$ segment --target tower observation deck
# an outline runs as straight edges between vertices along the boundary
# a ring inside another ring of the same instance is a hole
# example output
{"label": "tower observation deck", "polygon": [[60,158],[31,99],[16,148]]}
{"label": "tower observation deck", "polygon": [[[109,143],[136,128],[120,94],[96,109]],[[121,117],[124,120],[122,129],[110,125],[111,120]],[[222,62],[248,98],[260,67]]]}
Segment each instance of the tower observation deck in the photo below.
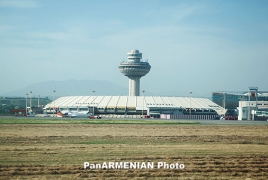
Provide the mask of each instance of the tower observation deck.
{"label": "tower observation deck", "polygon": [[119,65],[119,69],[121,73],[129,78],[129,96],[139,96],[140,94],[140,79],[141,77],[146,75],[150,70],[151,67],[149,63],[145,61],[141,61],[142,57],[142,53],[141,53],[137,50],[131,50],[128,54],[127,52],[128,57],[128,61],[124,61]]}

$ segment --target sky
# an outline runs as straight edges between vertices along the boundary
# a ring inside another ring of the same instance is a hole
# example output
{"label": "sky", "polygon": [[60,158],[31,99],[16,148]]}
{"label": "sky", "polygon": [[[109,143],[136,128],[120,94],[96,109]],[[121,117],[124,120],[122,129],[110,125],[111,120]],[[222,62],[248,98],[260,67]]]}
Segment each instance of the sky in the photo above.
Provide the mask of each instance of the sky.
{"label": "sky", "polygon": [[52,80],[59,81],[72,79],[79,80],[106,80],[128,88],[128,78],[120,73],[118,66],[122,60],[127,60],[127,53],[133,49],[138,49],[143,55],[144,60],[148,59],[152,70],[145,76],[141,78],[141,90],[153,92],[166,92],[166,95],[173,95],[176,91],[178,96],[183,92],[192,92],[192,96],[210,93],[217,91],[247,91],[249,86],[256,86],[263,91],[268,89],[268,0],[196,0],[109,0],[12,0],[0,0],[0,94],[23,88],[32,84]]}

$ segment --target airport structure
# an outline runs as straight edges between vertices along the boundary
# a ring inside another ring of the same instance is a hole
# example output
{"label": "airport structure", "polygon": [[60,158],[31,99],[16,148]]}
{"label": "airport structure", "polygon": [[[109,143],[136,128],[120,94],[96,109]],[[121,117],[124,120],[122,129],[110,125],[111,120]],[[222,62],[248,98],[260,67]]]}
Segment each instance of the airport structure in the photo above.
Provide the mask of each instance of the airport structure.
{"label": "airport structure", "polygon": [[261,120],[268,121],[268,101],[239,101],[238,114],[238,120]]}
{"label": "airport structure", "polygon": [[238,92],[227,92],[223,91],[219,92],[213,92],[212,95],[212,101],[221,106],[227,109],[236,109],[239,105],[239,101],[268,101],[268,92],[266,91],[257,91],[256,93],[256,90],[251,91],[249,90],[250,91]]}
{"label": "airport structure", "polygon": [[137,50],[131,50],[128,54],[127,52],[128,58],[128,60],[126,61],[121,62],[119,66],[119,69],[121,73],[129,78],[129,96],[139,96],[140,94],[140,79],[141,77],[146,75],[150,70],[151,67],[149,63],[145,61],[141,61],[142,57],[142,53],[141,53]]}
{"label": "airport structure", "polygon": [[213,92],[212,96],[213,102],[221,106],[225,109],[226,109],[225,116],[227,118],[231,118],[235,117],[235,119],[240,120],[268,120],[268,92],[266,91],[258,91],[258,87],[250,87],[249,86],[248,91],[240,92]]}
{"label": "airport structure", "polygon": [[128,60],[120,63],[119,68],[120,72],[129,78],[129,96],[95,96],[95,90],[93,96],[65,96],[54,100],[54,94],[53,97],[53,102],[46,105],[43,109],[45,114],[59,114],[63,117],[67,114],[91,114],[103,117],[114,118],[150,118],[177,119],[213,119],[223,117],[229,120],[254,120],[258,119],[265,120],[268,118],[268,92],[259,92],[257,87],[249,87],[248,92],[241,93],[219,92],[214,92],[212,95],[212,101],[207,98],[198,98],[192,97],[190,91],[190,97],[174,97],[152,96],[140,96],[140,78],[148,73],[151,68],[150,64],[146,61],[142,61],[142,54],[137,50],[131,50],[128,54]]}
{"label": "airport structure", "polygon": [[219,114],[223,112],[223,108],[210,100],[206,98],[180,97],[172,97],[150,96],[64,96],[66,97],[61,97],[50,103],[45,106],[44,111],[49,114],[53,114],[59,111],[72,113],[79,112],[87,112],[104,117],[113,117],[122,118],[126,117],[135,118],[143,117],[162,118],[182,119],[191,117],[193,119],[212,119]]}
{"label": "airport structure", "polygon": [[212,119],[219,114],[224,113],[224,109],[220,106],[206,98],[179,97],[144,96],[140,96],[140,78],[148,73],[151,68],[150,64],[146,61],[142,61],[142,53],[137,50],[131,50],[128,54],[128,60],[120,63],[119,68],[120,72],[129,78],[129,96],[95,96],[93,93],[93,96],[69,96],[61,97],[46,105],[44,109],[45,113],[55,114],[60,112],[62,115],[67,114],[88,113],[104,117],[114,117],[121,118],[125,117],[132,118],[144,117],[157,118],[163,118],[170,119],[168,118],[183,119],[187,118],[196,119]]}

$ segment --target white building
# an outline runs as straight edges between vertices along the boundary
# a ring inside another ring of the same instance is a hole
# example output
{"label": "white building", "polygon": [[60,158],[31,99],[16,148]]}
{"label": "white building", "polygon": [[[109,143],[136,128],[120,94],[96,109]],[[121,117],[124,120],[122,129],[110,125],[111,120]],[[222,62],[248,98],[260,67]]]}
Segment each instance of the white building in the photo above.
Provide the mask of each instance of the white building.
{"label": "white building", "polygon": [[[268,101],[258,101],[256,107],[256,101],[239,101],[238,114],[238,120],[256,120],[256,118],[263,119],[265,119],[267,115],[267,120],[268,118],[268,112],[267,114],[268,108]],[[257,116],[259,117],[256,117]]]}
{"label": "white building", "polygon": [[159,118],[161,114],[180,115],[178,114],[191,115],[217,115],[219,111],[223,111],[223,108],[210,100],[206,98],[179,97],[172,97],[150,96],[64,96],[66,97],[61,97],[50,103],[46,105],[44,109],[48,113],[55,113],[55,109],[62,111],[74,112],[78,112],[82,111],[87,112],[93,112],[94,107],[94,113],[100,115],[110,115],[112,114],[118,117],[132,117],[134,116],[139,117],[142,115],[147,115],[151,117]]}

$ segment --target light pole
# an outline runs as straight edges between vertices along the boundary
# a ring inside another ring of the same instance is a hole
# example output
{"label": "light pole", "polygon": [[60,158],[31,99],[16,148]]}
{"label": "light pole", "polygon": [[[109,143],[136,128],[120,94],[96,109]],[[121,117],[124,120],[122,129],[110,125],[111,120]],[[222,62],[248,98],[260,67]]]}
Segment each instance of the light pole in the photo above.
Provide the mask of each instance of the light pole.
{"label": "light pole", "polygon": [[94,102],[95,96],[94,98],[95,91],[93,89],[92,93],[93,91],[93,101],[92,105],[93,111],[93,117],[94,115]]}
{"label": "light pole", "polygon": [[30,91],[30,109],[32,106],[32,100],[31,102],[32,98],[31,100],[32,95],[32,91]]}
{"label": "light pole", "polygon": [[53,116],[55,117],[54,113],[55,111],[55,92],[57,91],[53,90],[53,97],[54,107]]}
{"label": "light pole", "polygon": [[38,95],[38,108],[39,106],[39,101],[40,95]]}
{"label": "light pole", "polygon": [[192,92],[190,92],[190,116],[191,114],[191,98]]}
{"label": "light pole", "polygon": [[224,93],[223,101],[224,99],[223,104],[224,102],[224,117],[225,119],[226,112],[226,108],[225,110],[226,106],[226,93]]}
{"label": "light pole", "polygon": [[143,89],[142,93],[143,91],[143,102],[142,115],[142,119],[143,117],[144,105],[144,95],[145,91]]}
{"label": "light pole", "polygon": [[26,92],[26,117],[27,115],[27,102],[28,94]]}

